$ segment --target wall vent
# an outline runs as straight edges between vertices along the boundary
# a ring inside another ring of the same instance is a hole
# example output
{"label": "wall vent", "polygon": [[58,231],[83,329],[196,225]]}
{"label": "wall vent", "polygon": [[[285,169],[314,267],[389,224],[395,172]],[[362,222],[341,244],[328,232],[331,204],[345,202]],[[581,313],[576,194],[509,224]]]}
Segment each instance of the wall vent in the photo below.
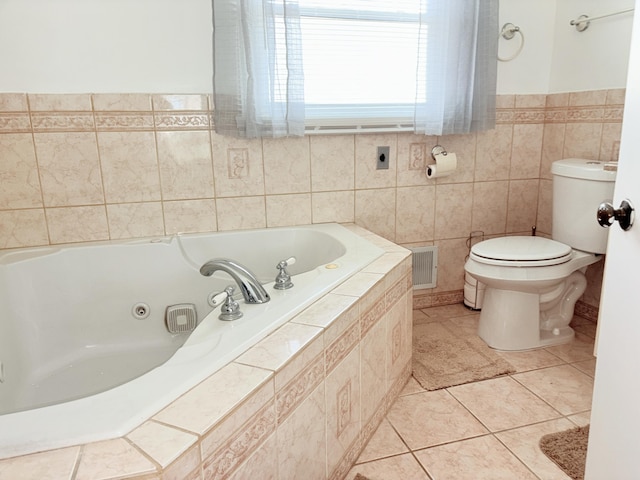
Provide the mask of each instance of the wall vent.
{"label": "wall vent", "polygon": [[412,254],[413,289],[417,289],[436,288],[437,272],[437,246],[428,246],[426,247],[418,247],[410,248]]}

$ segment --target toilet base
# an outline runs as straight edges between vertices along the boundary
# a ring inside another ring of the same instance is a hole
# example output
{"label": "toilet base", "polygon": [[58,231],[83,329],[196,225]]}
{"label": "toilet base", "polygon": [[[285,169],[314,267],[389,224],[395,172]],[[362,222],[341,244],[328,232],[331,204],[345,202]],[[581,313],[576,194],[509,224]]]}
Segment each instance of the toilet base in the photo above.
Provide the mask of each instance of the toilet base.
{"label": "toilet base", "polygon": [[570,342],[576,335],[572,328],[568,326],[553,330],[541,330],[540,325],[540,296],[536,293],[509,291],[487,287],[479,320],[478,335],[492,348],[505,351],[518,351],[536,349]]}

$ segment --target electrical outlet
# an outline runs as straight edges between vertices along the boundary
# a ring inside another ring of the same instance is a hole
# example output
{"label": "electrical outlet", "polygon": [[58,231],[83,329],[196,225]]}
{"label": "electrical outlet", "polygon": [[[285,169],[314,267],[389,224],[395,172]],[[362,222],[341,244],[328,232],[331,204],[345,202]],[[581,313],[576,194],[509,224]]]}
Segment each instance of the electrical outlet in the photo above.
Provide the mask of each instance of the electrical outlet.
{"label": "electrical outlet", "polygon": [[381,169],[389,169],[389,164],[390,160],[389,156],[390,148],[389,146],[377,146],[377,158],[376,169],[380,170]]}

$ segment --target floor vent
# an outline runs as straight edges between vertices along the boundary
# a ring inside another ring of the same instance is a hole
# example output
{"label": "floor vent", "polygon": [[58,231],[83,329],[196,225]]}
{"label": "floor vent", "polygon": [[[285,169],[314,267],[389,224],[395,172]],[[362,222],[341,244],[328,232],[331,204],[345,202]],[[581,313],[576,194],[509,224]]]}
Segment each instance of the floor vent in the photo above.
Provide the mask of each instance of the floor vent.
{"label": "floor vent", "polygon": [[413,284],[414,289],[436,288],[437,272],[437,246],[429,246],[427,247],[417,247],[411,248],[412,254]]}

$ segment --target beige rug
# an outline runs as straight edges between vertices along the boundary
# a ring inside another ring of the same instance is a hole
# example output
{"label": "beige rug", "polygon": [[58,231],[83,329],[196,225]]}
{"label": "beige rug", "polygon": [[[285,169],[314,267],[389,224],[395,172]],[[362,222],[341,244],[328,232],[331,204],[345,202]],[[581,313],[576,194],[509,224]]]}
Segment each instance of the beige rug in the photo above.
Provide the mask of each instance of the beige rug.
{"label": "beige rug", "polygon": [[439,323],[436,322],[418,325],[414,325],[413,342],[413,376],[425,390],[435,390],[494,377],[515,372],[514,367],[501,357],[490,348],[477,336],[457,336]]}
{"label": "beige rug", "polygon": [[540,447],[545,454],[569,476],[575,480],[581,480],[584,478],[589,430],[589,425],[583,427],[579,427],[556,433],[543,436],[540,441]]}

